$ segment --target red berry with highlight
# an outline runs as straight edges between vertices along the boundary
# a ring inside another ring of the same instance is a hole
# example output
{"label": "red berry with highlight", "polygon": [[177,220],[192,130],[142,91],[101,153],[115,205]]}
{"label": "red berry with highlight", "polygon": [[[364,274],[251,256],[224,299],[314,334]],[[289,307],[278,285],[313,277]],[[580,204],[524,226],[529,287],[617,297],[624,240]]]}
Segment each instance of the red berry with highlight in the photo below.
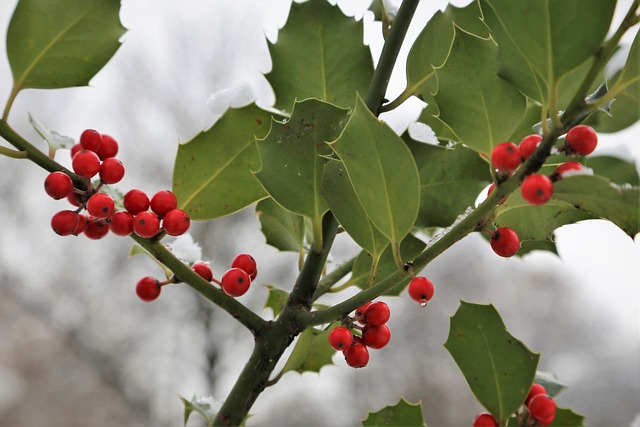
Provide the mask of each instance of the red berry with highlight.
{"label": "red berry with highlight", "polygon": [[105,220],[101,219],[91,218],[88,222],[86,227],[84,231],[85,236],[93,240],[97,240],[101,239],[107,235],[109,231],[109,224]]}
{"label": "red berry with highlight", "polygon": [[574,161],[567,161],[557,166],[554,171],[554,176],[557,179],[561,178],[572,173],[576,173],[584,170],[584,166],[580,162]]}
{"label": "red berry with highlight", "polygon": [[533,205],[541,205],[546,203],[550,199],[553,194],[553,183],[550,178],[545,175],[539,174],[533,174],[526,177],[523,182],[521,188],[521,195],[526,201]]}
{"label": "red berry with highlight", "polygon": [[369,358],[369,353],[367,347],[363,344],[356,341],[343,352],[345,359],[346,363],[350,366],[354,368],[360,368],[364,367],[368,364]]}
{"label": "red berry with highlight", "polygon": [[366,325],[363,329],[362,333],[362,337],[363,341],[366,346],[374,349],[378,349],[382,348],[387,345],[390,340],[391,335],[389,327],[385,324],[380,325]]}
{"label": "red berry with highlight", "polygon": [[144,191],[137,189],[133,189],[126,193],[123,199],[123,204],[126,210],[130,213],[134,215],[149,209],[150,202],[148,197]]}
{"label": "red berry with highlight", "polygon": [[47,194],[54,199],[58,200],[66,197],[72,192],[74,188],[73,183],[70,177],[66,174],[60,171],[56,171],[49,174],[44,182],[44,187]]}
{"label": "red berry with highlight", "polygon": [[518,146],[521,157],[523,161],[528,159],[534,151],[535,151],[542,140],[542,136],[536,134],[532,134],[527,136],[522,139]]}
{"label": "red berry with highlight", "polygon": [[97,152],[98,156],[103,160],[110,158],[115,157],[118,152],[118,144],[116,140],[112,137],[105,134],[101,134],[102,142]]}
{"label": "red berry with highlight", "polygon": [[109,227],[112,233],[119,236],[129,236],[133,232],[133,228],[134,216],[130,213],[126,211],[118,211],[113,213],[110,218]]}
{"label": "red berry with highlight", "polygon": [[598,140],[597,134],[594,129],[586,125],[578,125],[569,130],[565,138],[566,145],[571,153],[579,155],[587,155],[592,153],[596,148]]}
{"label": "red berry with highlight", "polygon": [[151,199],[150,204],[151,210],[159,216],[162,217],[170,211],[177,208],[177,198],[172,192],[167,190],[163,190],[156,193]]}
{"label": "red berry with highlight", "polygon": [[173,209],[165,214],[162,222],[162,226],[166,234],[173,236],[178,236],[183,234],[189,229],[190,225],[190,218],[186,212],[182,210],[178,209]]}
{"label": "red berry with highlight", "polygon": [[524,405],[528,405],[531,399],[536,396],[542,394],[547,394],[545,387],[539,384],[533,384],[525,400]]}
{"label": "red berry with highlight", "polygon": [[105,193],[96,193],[91,196],[87,202],[87,210],[90,215],[97,218],[108,218],[113,214],[115,209],[115,205],[114,201],[111,196]]}
{"label": "red berry with highlight", "polygon": [[228,295],[234,297],[239,297],[246,293],[249,288],[251,281],[250,277],[244,270],[237,268],[231,268],[221,277],[221,285],[224,292]]}
{"label": "red berry with highlight", "polygon": [[236,256],[232,262],[231,267],[235,268],[239,268],[243,270],[251,277],[252,281],[254,280],[257,274],[257,264],[254,258],[249,254],[244,253]]}
{"label": "red berry with highlight", "polygon": [[420,305],[425,306],[429,300],[433,297],[434,291],[434,286],[432,282],[425,277],[419,276],[412,279],[409,284],[408,289],[409,294],[411,298],[418,302]]}
{"label": "red berry with highlight", "polygon": [[158,217],[153,213],[148,211],[144,211],[135,215],[133,223],[133,232],[140,237],[145,238],[150,238],[156,235],[160,228],[160,221]]}
{"label": "red berry with highlight", "polygon": [[88,129],[83,131],[80,137],[80,144],[84,150],[87,150],[95,152],[99,149],[102,142],[102,137],[98,131],[92,129]]}
{"label": "red berry with highlight", "polygon": [[473,427],[498,427],[498,423],[495,417],[492,415],[488,413],[481,413],[474,419],[473,423]]}
{"label": "red berry with highlight", "polygon": [[139,298],[144,301],[147,302],[153,301],[159,297],[161,292],[161,287],[158,280],[152,277],[148,276],[143,278],[137,283],[136,288],[136,293]]}
{"label": "red berry with highlight", "polygon": [[205,262],[197,262],[193,264],[192,268],[196,273],[207,281],[211,281],[213,277],[213,273],[209,264]]}
{"label": "red berry with highlight", "polygon": [[353,342],[353,335],[351,331],[347,328],[343,326],[334,328],[330,332],[328,338],[329,343],[332,348],[339,351],[343,351],[351,346]]}
{"label": "red berry with highlight", "polygon": [[52,217],[51,222],[51,227],[58,235],[63,236],[72,235],[77,228],[79,221],[79,214],[73,211],[68,210],[64,210],[57,213]]}
{"label": "red berry with highlight", "polygon": [[82,177],[86,178],[90,178],[94,176],[99,172],[100,168],[100,160],[96,153],[92,151],[82,150],[75,154],[72,160],[72,167],[75,173]]}
{"label": "red berry with highlight", "polygon": [[545,394],[540,394],[533,397],[529,402],[527,406],[530,414],[535,420],[547,422],[550,418],[552,422],[556,409],[556,404],[554,400],[549,396]]}
{"label": "red berry with highlight", "polygon": [[389,320],[390,316],[390,310],[387,304],[381,301],[377,301],[368,306],[364,313],[364,323],[367,325],[380,325],[385,324]]}
{"label": "red berry with highlight", "polygon": [[491,162],[496,169],[502,172],[509,172],[517,168],[522,163],[521,155],[517,146],[510,142],[504,142],[495,146],[491,154]]}
{"label": "red berry with highlight", "polygon": [[510,257],[515,255],[520,248],[520,240],[515,230],[508,227],[498,227],[491,235],[490,240],[490,244],[494,252],[501,257]]}
{"label": "red berry with highlight", "polygon": [[106,184],[114,184],[120,182],[124,176],[125,170],[123,163],[119,160],[114,158],[106,158],[102,163],[100,167],[99,174],[101,181]]}

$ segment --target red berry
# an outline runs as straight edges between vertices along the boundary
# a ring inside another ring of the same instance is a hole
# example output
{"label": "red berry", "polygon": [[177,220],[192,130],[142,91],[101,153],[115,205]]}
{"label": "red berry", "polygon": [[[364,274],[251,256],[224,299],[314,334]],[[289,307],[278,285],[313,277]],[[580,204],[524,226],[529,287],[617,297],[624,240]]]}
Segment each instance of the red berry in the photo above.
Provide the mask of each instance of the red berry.
{"label": "red berry", "polygon": [[368,364],[369,358],[369,353],[367,347],[363,344],[356,341],[343,352],[345,359],[346,363],[350,366],[354,368],[360,368],[364,367]]}
{"label": "red berry", "polygon": [[598,139],[597,134],[594,129],[586,125],[578,125],[569,130],[565,138],[566,146],[571,153],[579,155],[587,155],[593,152],[597,145]]}
{"label": "red berry", "polygon": [[363,328],[362,335],[363,341],[366,346],[374,349],[378,349],[382,348],[387,345],[390,340],[391,335],[389,327],[385,324],[380,325],[367,325]]}
{"label": "red berry", "polygon": [[531,204],[536,205],[541,205],[546,203],[551,197],[553,193],[553,183],[549,177],[541,174],[533,174],[526,177],[523,182],[521,188],[521,194],[524,199]]}
{"label": "red berry", "polygon": [[428,278],[419,276],[412,279],[409,284],[408,289],[410,297],[419,303],[424,307],[427,303],[433,296],[434,292],[434,285]]}
{"label": "red berry", "polygon": [[87,204],[87,210],[89,214],[97,218],[108,218],[113,214],[115,209],[115,205],[114,201],[111,196],[105,193],[95,193],[88,199]]}
{"label": "red berry", "polygon": [[73,158],[78,152],[82,150],[82,145],[81,147],[80,143],[76,143],[78,144],[73,145],[70,151],[71,158]]}
{"label": "red berry", "polygon": [[137,189],[133,189],[126,193],[123,199],[123,204],[126,210],[133,215],[135,215],[141,212],[148,210],[150,204],[149,199],[145,192],[141,190]]}
{"label": "red berry", "polygon": [[104,160],[100,166],[99,175],[102,182],[106,184],[114,184],[120,181],[124,177],[125,171],[124,164],[119,160],[112,157]]}
{"label": "red berry", "polygon": [[105,220],[99,219],[90,219],[84,231],[85,236],[93,240],[97,240],[101,239],[108,234],[109,230],[109,225]]}
{"label": "red berry", "polygon": [[543,420],[547,421],[550,418],[554,416],[556,408],[556,404],[554,400],[549,396],[545,394],[539,394],[532,398],[527,406],[529,410],[530,415],[537,420]]}
{"label": "red berry", "polygon": [[60,171],[56,171],[49,174],[44,182],[44,187],[47,194],[54,199],[61,199],[66,197],[72,192],[74,187],[71,178],[66,174]]}
{"label": "red berry", "polygon": [[524,405],[528,405],[529,401],[534,397],[541,394],[547,394],[545,389],[542,385],[538,384],[533,384],[525,400]]}
{"label": "red berry", "polygon": [[328,338],[329,343],[334,350],[342,351],[348,348],[352,345],[353,341],[353,335],[351,331],[347,328],[343,326],[334,328],[330,332]]}
{"label": "red berry", "polygon": [[84,232],[85,231],[88,224],[88,219],[85,215],[81,214],[78,214],[78,224],[76,228],[72,234],[76,235],[76,236]]}
{"label": "red berry", "polygon": [[249,288],[251,281],[250,277],[245,271],[238,268],[231,268],[225,272],[221,279],[221,285],[224,292],[228,295],[234,297],[238,297],[246,293]]}
{"label": "red berry", "polygon": [[364,323],[368,325],[380,325],[385,324],[389,320],[390,316],[390,312],[389,308],[387,304],[381,301],[371,303],[367,308],[364,313]]}
{"label": "red berry", "polygon": [[491,235],[490,240],[490,244],[494,252],[498,255],[504,257],[510,257],[516,254],[520,247],[520,240],[515,230],[508,227],[498,227]]}
{"label": "red berry", "polygon": [[551,424],[554,421],[555,417],[555,411],[552,415],[545,419],[541,419],[536,421],[537,426],[547,426]]}
{"label": "red berry", "polygon": [[509,172],[517,168],[520,164],[522,160],[521,155],[517,146],[510,142],[504,142],[495,146],[491,154],[491,162],[496,169],[502,172]]}
{"label": "red berry", "polygon": [[528,159],[534,151],[535,151],[542,140],[542,136],[536,134],[532,134],[525,137],[521,140],[518,147],[521,157],[523,161]]}
{"label": "red berry", "polygon": [[570,173],[575,172],[581,171],[585,168],[580,162],[574,161],[567,161],[557,166],[554,171],[554,177],[561,178]]}
{"label": "red berry", "polygon": [[145,238],[150,238],[156,235],[160,228],[160,221],[158,217],[153,213],[148,211],[144,211],[135,215],[133,225],[133,232],[140,237]]}
{"label": "red berry", "polygon": [[82,202],[82,196],[74,192],[71,192],[67,197],[67,201],[74,206],[79,207],[81,206]]}
{"label": "red berry", "polygon": [[132,214],[126,211],[118,211],[113,213],[110,218],[109,227],[112,233],[119,236],[129,236],[133,231],[133,224],[134,218]]}
{"label": "red berry", "polygon": [[87,150],[95,152],[99,149],[102,142],[102,138],[99,132],[95,130],[91,129],[87,129],[81,134],[80,139],[80,144],[84,150]]}
{"label": "red berry", "polygon": [[118,144],[116,140],[112,137],[105,134],[101,134],[102,142],[97,152],[98,156],[103,160],[110,158],[115,157],[118,151]]}
{"label": "red berry", "polygon": [[205,262],[197,262],[193,264],[192,269],[199,275],[207,281],[211,281],[213,277],[213,274],[211,268],[209,264]]}
{"label": "red berry", "polygon": [[68,210],[64,210],[57,213],[52,217],[51,222],[52,229],[60,236],[65,236],[73,234],[78,226],[79,220],[79,216],[76,212]]}
{"label": "red berry", "polygon": [[100,168],[100,160],[96,153],[92,151],[82,150],[75,154],[72,160],[72,167],[75,173],[82,177],[86,178],[90,178],[94,176],[99,172]]}
{"label": "red berry", "polygon": [[148,276],[143,278],[137,283],[136,288],[136,293],[139,298],[146,302],[152,301],[156,299],[160,296],[161,291],[161,287],[158,280],[152,277]]}
{"label": "red berry", "polygon": [[474,419],[473,423],[473,427],[498,427],[498,423],[495,417],[492,415],[488,413],[481,413]]}
{"label": "red berry", "polygon": [[236,256],[232,262],[231,267],[243,269],[251,278],[253,282],[257,274],[257,264],[254,258],[248,254],[244,253]]}
{"label": "red berry", "polygon": [[163,190],[156,193],[151,199],[150,204],[151,210],[155,213],[160,217],[162,217],[170,211],[177,208],[177,198],[172,192],[167,190]]}
{"label": "red berry", "polygon": [[173,209],[165,214],[162,222],[162,226],[167,235],[174,236],[178,236],[183,234],[189,229],[190,225],[190,219],[188,215],[185,211],[178,209]]}

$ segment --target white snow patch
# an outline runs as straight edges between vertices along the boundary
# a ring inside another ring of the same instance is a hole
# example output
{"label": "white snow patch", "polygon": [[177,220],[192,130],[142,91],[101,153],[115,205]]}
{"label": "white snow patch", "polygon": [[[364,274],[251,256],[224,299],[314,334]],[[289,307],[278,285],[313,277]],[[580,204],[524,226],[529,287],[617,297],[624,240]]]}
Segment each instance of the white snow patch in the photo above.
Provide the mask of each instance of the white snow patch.
{"label": "white snow patch", "polygon": [[408,132],[411,138],[416,141],[430,144],[434,145],[438,145],[438,140],[435,133],[431,127],[424,123],[420,122],[411,122],[408,127]]}
{"label": "white snow patch", "polygon": [[190,233],[187,233],[178,237],[169,245],[171,250],[176,257],[190,264],[200,261],[202,258],[202,249],[200,245],[194,241]]}
{"label": "white snow patch", "polygon": [[206,102],[207,107],[213,114],[220,115],[224,114],[229,107],[236,108],[243,107],[256,101],[257,97],[256,91],[254,89],[249,83],[244,82],[239,85],[218,91],[209,96]]}

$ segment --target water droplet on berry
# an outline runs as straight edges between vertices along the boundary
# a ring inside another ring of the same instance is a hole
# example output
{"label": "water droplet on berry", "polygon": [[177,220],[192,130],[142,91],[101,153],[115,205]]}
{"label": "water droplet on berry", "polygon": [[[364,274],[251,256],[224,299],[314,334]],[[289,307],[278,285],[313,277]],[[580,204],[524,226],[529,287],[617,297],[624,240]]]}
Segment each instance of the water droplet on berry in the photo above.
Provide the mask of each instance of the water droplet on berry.
{"label": "water droplet on berry", "polygon": [[426,307],[427,305],[427,300],[423,299],[419,301],[419,305],[422,307]]}

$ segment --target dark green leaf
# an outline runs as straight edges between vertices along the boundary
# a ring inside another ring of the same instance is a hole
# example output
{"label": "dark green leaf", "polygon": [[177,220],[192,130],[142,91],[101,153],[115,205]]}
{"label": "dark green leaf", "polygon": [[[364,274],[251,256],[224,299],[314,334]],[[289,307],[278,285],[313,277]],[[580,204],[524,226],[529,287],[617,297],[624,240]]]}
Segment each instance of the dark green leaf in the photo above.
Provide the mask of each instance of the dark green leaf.
{"label": "dark green leaf", "polygon": [[25,88],[61,88],[87,85],[92,77],[103,67],[120,46],[119,38],[124,34],[125,30],[119,19],[120,2],[112,0],[60,0],[52,1],[30,0],[21,0],[16,7],[7,31],[7,52],[14,80],[13,95]]}
{"label": "dark green leaf", "polygon": [[596,175],[605,177],[617,184],[629,184],[633,186],[640,186],[640,179],[637,165],[635,161],[628,161],[618,158],[610,156],[589,156],[584,159],[583,163],[588,167],[592,169]]}
{"label": "dark green leaf", "polygon": [[393,245],[398,243],[409,233],[415,222],[419,210],[420,185],[418,172],[412,155],[403,140],[395,134],[388,125],[378,120],[369,110],[359,96],[355,109],[343,133],[331,146],[342,161],[355,191],[368,217],[378,230],[390,240]]}
{"label": "dark green leaf", "polygon": [[585,417],[572,411],[572,410],[565,408],[557,407],[556,409],[554,421],[548,426],[553,427],[579,427],[584,425]]}
{"label": "dark green leaf", "polygon": [[485,21],[491,29],[493,37],[499,45],[499,67],[500,75],[518,86],[527,96],[544,103],[548,96],[548,90],[565,75],[585,62],[598,50],[608,31],[616,4],[615,0],[541,0],[533,2],[528,0],[479,0]]}
{"label": "dark green leaf", "polygon": [[260,201],[256,207],[256,212],[261,224],[261,230],[265,237],[268,244],[282,251],[291,251],[300,253],[303,249],[303,244],[305,231],[304,218],[283,208],[270,198],[267,198]]}
{"label": "dark green leaf", "polygon": [[513,133],[525,114],[527,105],[526,98],[512,85],[499,77],[496,72],[497,47],[493,40],[480,38],[456,28],[455,36],[449,57],[444,65],[436,70],[439,84],[435,99],[439,108],[439,118],[459,137],[461,142],[474,150],[488,155],[495,145],[508,139]]}
{"label": "dark green leaf", "polygon": [[283,290],[271,285],[265,285],[268,291],[268,295],[266,303],[264,308],[269,308],[272,310],[274,317],[277,317],[282,310],[289,296],[289,292]]}
{"label": "dark green leaf", "polygon": [[371,223],[355,192],[342,162],[333,159],[326,164],[321,188],[322,193],[332,212],[338,221],[355,242],[368,252],[377,260],[380,255],[389,244],[389,240]]}
{"label": "dark green leaf", "polygon": [[445,345],[465,377],[473,393],[483,406],[498,419],[500,425],[505,425],[510,416],[522,405],[533,382],[540,354],[531,352],[524,344],[509,333],[498,313],[492,305],[479,305],[462,301],[456,313],[451,319],[449,335]]}
{"label": "dark green leaf", "polygon": [[475,152],[459,145],[454,148],[448,148],[415,142],[405,138],[413,154],[420,173],[421,187],[421,198],[420,211],[416,224],[422,227],[445,227],[450,225],[467,207],[472,206],[481,190],[492,181],[488,164]]}
{"label": "dark green leaf", "polygon": [[324,330],[312,328],[306,329],[300,336],[293,350],[282,371],[283,374],[290,371],[295,371],[301,373],[306,371],[317,372],[324,366],[333,364],[332,360],[335,350],[328,344],[328,337],[331,329],[340,324],[332,324]]}
{"label": "dark green leaf", "polygon": [[309,217],[316,226],[321,222],[322,215],[329,209],[319,190],[326,158],[332,151],[325,142],[336,139],[347,122],[347,111],[316,99],[310,99],[296,103],[290,119],[283,122],[274,121],[270,132],[263,140],[257,141],[263,167],[255,175],[272,198],[282,206],[292,212]]}
{"label": "dark green leaf", "polygon": [[594,217],[607,219],[616,225],[632,238],[640,231],[640,188],[629,186],[620,186],[613,184],[606,178],[597,176],[580,175],[565,178],[554,184],[554,199],[568,203]]}
{"label": "dark green leaf", "polygon": [[189,213],[192,219],[207,219],[219,217],[235,212],[266,196],[265,191],[252,173],[260,168],[260,159],[255,142],[256,137],[263,137],[267,133],[271,119],[271,115],[253,104],[239,109],[230,109],[209,129],[199,134],[189,142],[179,146],[173,171],[173,190],[179,201],[180,207]]}
{"label": "dark green leaf", "polygon": [[555,374],[548,372],[541,371],[537,371],[535,377],[534,383],[541,385],[545,388],[546,394],[552,397],[555,397],[563,391],[568,388],[568,385],[560,381]]}
{"label": "dark green leaf", "polygon": [[425,107],[417,121],[428,125],[435,133],[439,141],[450,142],[460,142],[461,138],[455,134],[451,128],[438,117],[440,113],[437,104],[434,102]]}
{"label": "dark green leaf", "polygon": [[375,413],[370,412],[365,420],[361,421],[363,426],[380,427],[386,426],[393,427],[426,427],[422,414],[422,403],[412,404],[402,398],[395,406],[388,406]]}
{"label": "dark green leaf", "polygon": [[344,107],[351,107],[356,92],[365,93],[373,74],[373,64],[369,48],[363,44],[363,24],[345,16],[337,6],[331,6],[326,0],[312,0],[305,3],[293,3],[286,25],[279,33],[277,43],[269,46],[274,69],[266,76],[273,88],[276,96],[276,108],[283,110],[290,111],[295,100],[303,100],[307,98],[317,98]]}

